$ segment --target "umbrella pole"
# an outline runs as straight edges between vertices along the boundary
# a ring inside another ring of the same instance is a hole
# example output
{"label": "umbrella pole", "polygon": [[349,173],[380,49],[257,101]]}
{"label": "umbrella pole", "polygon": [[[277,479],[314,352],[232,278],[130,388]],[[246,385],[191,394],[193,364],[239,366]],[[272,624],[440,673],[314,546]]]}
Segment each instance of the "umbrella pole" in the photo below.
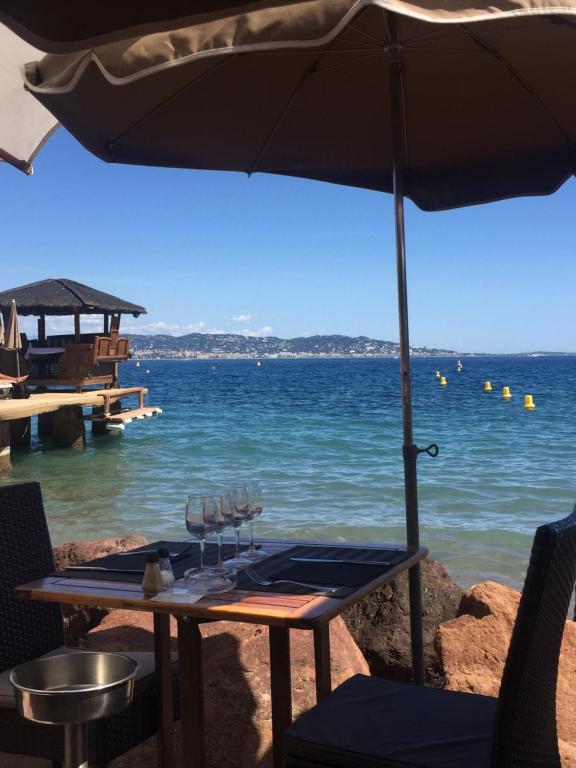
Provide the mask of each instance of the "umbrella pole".
{"label": "umbrella pole", "polygon": [[[404,170],[407,150],[404,102],[403,69],[400,45],[393,45],[390,49],[389,75],[390,79],[390,109],[393,139],[393,186],[394,196],[400,351],[401,379],[403,411],[403,450],[407,543],[409,548],[419,548],[419,532],[416,464],[418,453],[413,437],[408,311],[404,216]],[[409,571],[409,587],[412,667],[414,682],[424,685],[424,663],[420,565],[416,564]]]}

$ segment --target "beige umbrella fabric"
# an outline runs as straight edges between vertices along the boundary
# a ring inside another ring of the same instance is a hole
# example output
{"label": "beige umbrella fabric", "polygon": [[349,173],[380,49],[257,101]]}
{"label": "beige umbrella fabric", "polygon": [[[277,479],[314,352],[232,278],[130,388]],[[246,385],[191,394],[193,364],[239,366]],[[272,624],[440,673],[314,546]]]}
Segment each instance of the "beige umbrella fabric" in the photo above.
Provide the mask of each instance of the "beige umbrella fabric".
{"label": "beige umbrella fabric", "polygon": [[28,174],[32,173],[32,160],[47,139],[58,125],[56,118],[24,89],[24,63],[43,54],[22,40],[9,29],[0,24],[0,160],[8,163]]}
{"label": "beige umbrella fabric", "polygon": [[408,152],[403,193],[425,210],[436,210],[520,195],[550,193],[575,173],[576,160],[576,0],[566,0],[561,15],[547,2],[455,3],[437,10],[432,2],[407,3],[396,0],[305,0],[269,4],[202,24],[137,38],[66,56],[49,56],[27,69],[28,85],[35,95],[90,150],[108,162],[284,174],[391,192],[393,159],[390,120],[389,64],[396,49],[402,50]]}
{"label": "beige umbrella fabric", "polygon": [[20,377],[20,364],[18,351],[22,348],[22,343],[19,326],[16,303],[13,299],[11,306],[6,333],[5,344],[4,343],[5,349],[14,350],[16,354],[16,358],[17,376]]}
{"label": "beige umbrella fabric", "polygon": [[19,324],[16,305],[14,299],[11,306],[4,348],[10,349],[19,350],[22,348],[22,342],[19,328]]}
{"label": "beige umbrella fabric", "polygon": [[4,326],[3,317],[1,311],[0,314],[0,346],[4,346],[5,337]]}

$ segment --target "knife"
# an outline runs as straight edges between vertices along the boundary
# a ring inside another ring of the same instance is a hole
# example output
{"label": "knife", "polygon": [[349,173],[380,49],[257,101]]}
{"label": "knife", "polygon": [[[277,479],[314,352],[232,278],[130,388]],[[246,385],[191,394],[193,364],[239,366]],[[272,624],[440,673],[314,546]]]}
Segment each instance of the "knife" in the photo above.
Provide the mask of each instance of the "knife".
{"label": "knife", "polygon": [[93,566],[77,565],[69,565],[63,570],[68,571],[68,570],[89,571],[98,571],[111,573],[130,574],[139,574],[143,575],[144,571],[143,569],[139,569],[133,570],[113,568]]}
{"label": "knife", "polygon": [[373,565],[389,566],[393,564],[387,561],[367,560],[360,561],[360,560],[335,559],[311,557],[291,557],[290,560],[297,562],[315,563],[344,564]]}

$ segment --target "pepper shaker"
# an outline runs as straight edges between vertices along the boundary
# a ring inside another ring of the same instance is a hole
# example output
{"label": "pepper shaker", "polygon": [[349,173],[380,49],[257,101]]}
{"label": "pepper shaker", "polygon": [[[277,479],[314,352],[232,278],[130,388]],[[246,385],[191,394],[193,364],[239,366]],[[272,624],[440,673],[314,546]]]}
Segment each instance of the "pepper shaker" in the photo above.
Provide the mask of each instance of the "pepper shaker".
{"label": "pepper shaker", "polygon": [[164,590],[164,582],[161,571],[160,571],[159,560],[157,552],[153,552],[147,556],[142,585],[143,591],[146,596],[153,596]]}

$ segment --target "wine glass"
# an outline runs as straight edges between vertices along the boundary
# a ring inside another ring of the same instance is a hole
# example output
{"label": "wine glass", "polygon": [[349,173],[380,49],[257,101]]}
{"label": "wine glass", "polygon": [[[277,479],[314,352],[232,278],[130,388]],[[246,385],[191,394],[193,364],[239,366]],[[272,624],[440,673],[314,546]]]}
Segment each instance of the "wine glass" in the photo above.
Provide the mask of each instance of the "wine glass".
{"label": "wine glass", "polygon": [[235,554],[233,558],[226,561],[226,565],[239,566],[247,565],[247,560],[241,556],[240,549],[240,526],[249,518],[250,512],[249,496],[247,484],[238,484],[231,487],[230,491],[233,503],[232,508],[232,526],[235,532],[236,542]]}
{"label": "wine glass", "polygon": [[210,566],[209,570],[213,573],[220,576],[227,576],[235,570],[230,566],[223,563],[222,556],[222,537],[224,530],[233,525],[234,511],[234,502],[232,494],[230,490],[223,490],[215,494],[215,528],[218,538],[218,560],[215,566]]}
{"label": "wine glass", "polygon": [[262,549],[256,549],[254,544],[253,525],[253,520],[261,514],[263,509],[263,500],[261,487],[257,480],[249,480],[246,485],[248,493],[249,510],[250,509],[248,520],[249,526],[249,537],[250,541],[248,550],[242,554],[242,558],[252,561],[259,560],[268,557],[268,553]]}
{"label": "wine glass", "polygon": [[205,540],[208,535],[216,530],[216,499],[213,494],[205,493],[199,493],[188,496],[186,507],[186,527],[190,534],[200,542],[200,567],[188,570],[185,575],[188,583],[196,584],[207,592],[216,577],[204,565]]}

